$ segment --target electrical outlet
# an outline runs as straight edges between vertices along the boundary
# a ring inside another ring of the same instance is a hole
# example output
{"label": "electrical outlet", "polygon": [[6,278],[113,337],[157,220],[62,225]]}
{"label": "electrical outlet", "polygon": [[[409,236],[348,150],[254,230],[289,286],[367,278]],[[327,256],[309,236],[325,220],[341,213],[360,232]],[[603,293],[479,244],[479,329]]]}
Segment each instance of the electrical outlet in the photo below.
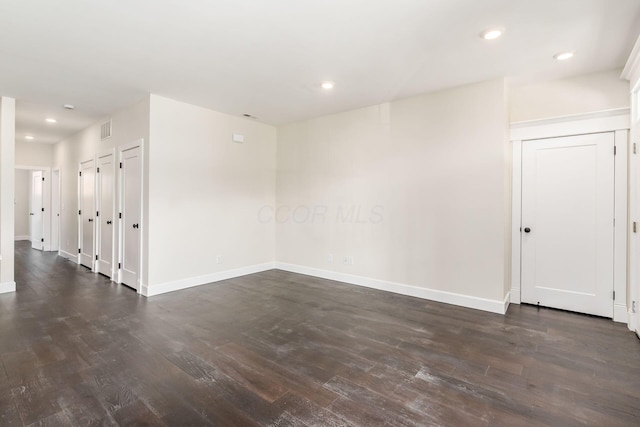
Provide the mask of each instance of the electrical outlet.
{"label": "electrical outlet", "polygon": [[221,255],[217,255],[216,258],[216,264],[221,264],[223,260],[223,256]]}
{"label": "electrical outlet", "polygon": [[354,265],[354,257],[352,256],[345,256],[343,259],[343,263],[346,265]]}

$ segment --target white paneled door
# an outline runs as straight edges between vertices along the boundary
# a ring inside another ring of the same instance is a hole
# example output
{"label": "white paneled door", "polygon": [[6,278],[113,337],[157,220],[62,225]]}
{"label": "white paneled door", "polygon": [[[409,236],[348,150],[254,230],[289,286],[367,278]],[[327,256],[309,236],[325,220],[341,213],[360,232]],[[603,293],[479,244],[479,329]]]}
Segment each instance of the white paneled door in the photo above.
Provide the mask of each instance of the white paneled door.
{"label": "white paneled door", "polygon": [[59,251],[60,221],[60,171],[55,169],[52,173],[51,182],[51,244],[50,251]]}
{"label": "white paneled door", "polygon": [[33,249],[42,250],[44,246],[43,241],[44,232],[43,213],[43,171],[35,171],[31,173],[32,186],[31,189],[31,198],[30,202],[31,206],[30,213],[30,236],[32,247]]}
{"label": "white paneled door", "polygon": [[114,244],[114,179],[115,175],[114,158],[113,154],[109,154],[98,158],[96,174],[98,195],[97,196],[98,205],[96,221],[97,225],[98,252],[96,269],[100,273],[111,278],[113,274]]}
{"label": "white paneled door", "polygon": [[613,317],[614,243],[614,133],[604,133],[587,135],[527,141],[523,142],[522,167],[522,302],[608,317]]}
{"label": "white paneled door", "polygon": [[142,163],[140,146],[121,152],[121,178],[120,182],[121,206],[121,225],[122,229],[121,238],[121,282],[139,291],[140,251],[141,232],[140,223],[141,217]]}
{"label": "white paneled door", "polygon": [[80,164],[79,189],[79,236],[80,248],[79,252],[81,264],[93,270],[95,258],[95,247],[94,243],[95,227],[95,163],[93,159]]}

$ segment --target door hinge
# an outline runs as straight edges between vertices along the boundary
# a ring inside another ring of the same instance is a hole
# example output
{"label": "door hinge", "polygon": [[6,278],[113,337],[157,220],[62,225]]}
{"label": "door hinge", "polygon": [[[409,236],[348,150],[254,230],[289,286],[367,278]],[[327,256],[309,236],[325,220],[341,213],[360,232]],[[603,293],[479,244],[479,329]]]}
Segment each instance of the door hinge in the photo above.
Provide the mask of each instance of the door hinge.
{"label": "door hinge", "polygon": [[123,168],[123,164],[121,161],[119,164],[119,168],[122,169]]}
{"label": "door hinge", "polygon": [[617,292],[613,291],[613,299],[615,302],[616,293]]}
{"label": "door hinge", "polygon": [[41,208],[41,211],[43,212],[46,210],[43,208]]}
{"label": "door hinge", "polygon": [[617,153],[617,148],[618,147],[614,146],[614,155],[618,154]]}
{"label": "door hinge", "polygon": [[96,211],[96,217],[100,216],[99,215],[99,211]]}
{"label": "door hinge", "polygon": [[119,219],[122,219],[122,213],[119,213]]}
{"label": "door hinge", "polygon": [[79,247],[78,251],[79,255],[81,253],[81,249]]}
{"label": "door hinge", "polygon": [[79,176],[82,176],[82,172],[80,170],[79,172]]}
{"label": "door hinge", "polygon": [[41,242],[44,242],[44,238],[41,238]]}
{"label": "door hinge", "polygon": [[81,210],[79,210],[78,213],[78,215],[81,215]]}
{"label": "door hinge", "polygon": [[42,177],[42,181],[45,181],[45,179],[46,178]]}
{"label": "door hinge", "polygon": [[637,222],[633,222],[633,233],[637,233]]}
{"label": "door hinge", "polygon": [[632,305],[631,307],[632,313],[636,313],[636,301],[632,301]]}
{"label": "door hinge", "polygon": [[96,253],[95,258],[96,262],[98,260],[98,256]]}
{"label": "door hinge", "polygon": [[637,154],[637,143],[633,143],[633,154]]}
{"label": "door hinge", "polygon": [[121,269],[121,263],[118,263],[118,269]]}
{"label": "door hinge", "polygon": [[97,168],[96,173],[100,173],[100,168]]}

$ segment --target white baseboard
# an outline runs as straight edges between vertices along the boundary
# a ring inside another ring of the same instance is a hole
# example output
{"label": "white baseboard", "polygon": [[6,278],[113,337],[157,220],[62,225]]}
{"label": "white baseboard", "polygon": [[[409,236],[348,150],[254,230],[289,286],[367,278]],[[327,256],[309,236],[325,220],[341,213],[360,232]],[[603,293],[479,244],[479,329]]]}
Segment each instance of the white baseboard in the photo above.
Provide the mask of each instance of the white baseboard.
{"label": "white baseboard", "polygon": [[212,283],[270,270],[274,268],[274,263],[264,263],[235,269],[218,272],[205,275],[152,285],[141,285],[141,289],[140,293],[144,296],[149,297],[175,291]]}
{"label": "white baseboard", "polygon": [[510,302],[514,304],[521,304],[521,290],[519,289],[512,288],[510,292]]}
{"label": "white baseboard", "polygon": [[395,293],[439,302],[496,313],[501,314],[505,314],[509,304],[509,293],[503,301],[497,300],[493,300],[414,286],[410,285],[391,282],[359,276],[291,264],[276,262],[275,268],[285,271],[317,277],[341,282]]}
{"label": "white baseboard", "polygon": [[14,282],[7,282],[3,283],[0,283],[0,294],[5,293],[15,292],[16,290],[16,283]]}
{"label": "white baseboard", "polygon": [[76,264],[78,259],[76,254],[72,254],[62,250],[58,250],[58,255],[64,258],[68,259]]}
{"label": "white baseboard", "polygon": [[624,305],[614,304],[614,309],[613,318],[614,322],[624,323],[628,324],[629,322],[629,314],[626,305]]}
{"label": "white baseboard", "polygon": [[640,313],[634,313],[630,311],[628,313],[628,327],[630,330],[636,332],[640,337]]}
{"label": "white baseboard", "polygon": [[503,303],[503,311],[500,313],[498,314],[506,314],[507,311],[511,302],[511,292],[509,291],[505,297]]}
{"label": "white baseboard", "polygon": [[15,236],[14,239],[16,241],[26,241],[30,240],[30,236],[26,235],[17,235],[19,236]]}

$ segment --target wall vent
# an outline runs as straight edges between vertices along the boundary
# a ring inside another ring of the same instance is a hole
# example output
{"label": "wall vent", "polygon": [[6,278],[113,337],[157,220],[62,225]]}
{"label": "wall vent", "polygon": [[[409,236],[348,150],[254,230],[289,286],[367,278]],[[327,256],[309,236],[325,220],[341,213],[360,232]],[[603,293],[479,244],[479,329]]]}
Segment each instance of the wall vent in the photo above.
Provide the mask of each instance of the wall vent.
{"label": "wall vent", "polygon": [[100,139],[103,140],[110,138],[112,134],[112,122],[110,119],[109,121],[101,125],[101,135]]}

